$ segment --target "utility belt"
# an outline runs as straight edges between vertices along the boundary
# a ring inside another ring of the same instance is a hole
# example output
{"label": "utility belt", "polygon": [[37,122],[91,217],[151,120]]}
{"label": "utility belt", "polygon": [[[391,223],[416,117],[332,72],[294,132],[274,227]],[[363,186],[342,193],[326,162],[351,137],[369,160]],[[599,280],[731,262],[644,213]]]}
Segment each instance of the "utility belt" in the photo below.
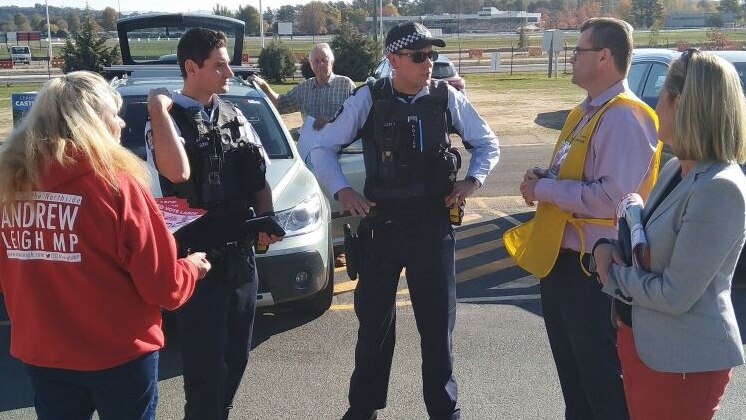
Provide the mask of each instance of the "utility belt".
{"label": "utility belt", "polygon": [[406,206],[390,206],[378,204],[372,208],[368,215],[360,221],[357,232],[353,232],[349,224],[344,224],[344,246],[346,258],[346,268],[349,279],[357,280],[359,268],[363,257],[365,243],[369,243],[377,229],[384,227],[404,232],[409,235],[420,235],[423,229],[433,227],[433,221],[441,220],[442,223],[452,223],[453,221],[449,216],[449,208],[445,207],[442,201],[437,201],[422,199],[411,199]]}

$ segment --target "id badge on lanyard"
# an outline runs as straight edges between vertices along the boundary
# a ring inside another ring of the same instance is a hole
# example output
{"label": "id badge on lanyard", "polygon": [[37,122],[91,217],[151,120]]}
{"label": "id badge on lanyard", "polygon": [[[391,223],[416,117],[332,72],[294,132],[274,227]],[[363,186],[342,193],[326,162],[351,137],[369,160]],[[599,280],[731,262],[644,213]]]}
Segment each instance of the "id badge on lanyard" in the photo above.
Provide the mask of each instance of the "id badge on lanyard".
{"label": "id badge on lanyard", "polygon": [[547,172],[547,178],[556,179],[562,166],[568,155],[572,144],[572,139],[566,139],[563,143],[557,152],[550,167]]}

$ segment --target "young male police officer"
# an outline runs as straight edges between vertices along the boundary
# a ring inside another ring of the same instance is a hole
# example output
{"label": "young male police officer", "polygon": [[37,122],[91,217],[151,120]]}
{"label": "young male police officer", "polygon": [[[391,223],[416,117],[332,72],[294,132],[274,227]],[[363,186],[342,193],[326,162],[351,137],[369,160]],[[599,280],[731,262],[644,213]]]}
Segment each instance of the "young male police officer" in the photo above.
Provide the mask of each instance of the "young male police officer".
{"label": "young male police officer", "polygon": [[[385,408],[394,345],[395,298],[400,272],[405,269],[422,348],[424,399],[430,419],[458,419],[457,388],[453,373],[452,334],[455,321],[455,239],[449,216],[449,207],[458,208],[483,182],[500,157],[497,137],[464,96],[444,82],[431,81],[432,62],[438,57],[432,46],[445,46],[444,41],[434,38],[422,24],[408,22],[392,27],[386,38],[386,52],[394,71],[393,78],[383,78],[358,90],[346,102],[335,118],[318,133],[322,140],[311,149],[311,159],[318,177],[352,215],[364,216],[358,231],[361,251],[358,261],[360,279],[355,292],[355,310],[360,323],[354,368],[349,391],[350,407],[343,419],[376,419],[376,410]],[[337,151],[356,138],[358,131],[362,135],[366,173],[364,197],[351,188],[341,171]],[[448,138],[449,122],[471,149],[472,154],[467,178],[456,182],[457,158],[451,151]]]}
{"label": "young male police officer", "polygon": [[[197,250],[221,232],[237,231],[241,222],[249,217],[251,206],[259,215],[272,213],[272,194],[264,176],[264,168],[268,162],[255,132],[241,112],[231,104],[220,100],[217,94],[228,92],[228,80],[232,78],[225,34],[204,28],[195,28],[184,34],[177,47],[177,56],[184,80],[183,90],[170,93],[164,89],[154,89],[147,98],[150,123],[146,125],[146,139],[150,146],[149,161],[155,163],[160,174],[160,185],[164,196],[173,195],[187,199],[191,207],[207,209],[208,213],[199,222],[203,224],[190,233]],[[180,332],[186,400],[184,418],[204,420],[226,419],[248,361],[254,318],[258,280],[252,246],[255,238],[243,237],[236,242],[219,249],[213,260],[213,269],[197,288],[191,301],[175,314]],[[281,239],[259,232],[258,243],[268,245]]]}

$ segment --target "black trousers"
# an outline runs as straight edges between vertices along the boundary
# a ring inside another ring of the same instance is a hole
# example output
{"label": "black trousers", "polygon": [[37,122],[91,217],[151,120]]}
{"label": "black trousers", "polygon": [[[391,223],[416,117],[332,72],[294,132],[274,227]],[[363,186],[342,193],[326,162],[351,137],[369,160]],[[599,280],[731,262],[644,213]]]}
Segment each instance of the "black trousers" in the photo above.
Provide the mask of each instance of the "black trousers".
{"label": "black trousers", "polygon": [[[565,416],[567,420],[625,420],[629,418],[625,398],[616,346],[616,332],[611,322],[610,314],[612,298],[601,291],[601,285],[593,278],[586,276],[581,270],[578,253],[574,251],[563,251],[549,275],[540,282],[543,315],[566,406]],[[587,268],[587,255],[584,259]]]}
{"label": "black trousers", "polygon": [[255,314],[257,288],[258,284],[254,255],[230,251],[222,260],[217,262],[205,278],[199,281],[196,291],[188,303],[175,313],[181,340],[184,384],[186,400],[185,409],[185,420],[226,420],[248,362]]}
{"label": "black trousers", "polygon": [[431,419],[460,419],[460,412],[457,406],[457,384],[453,374],[452,337],[456,312],[455,285],[455,240],[446,209],[430,208],[416,211],[379,213],[375,218],[363,220],[358,232],[361,239],[362,257],[358,283],[355,293],[355,312],[360,322],[355,357],[355,368],[351,379],[349,395],[350,406],[358,411],[385,408],[395,340],[395,300],[398,282],[402,269],[406,267],[406,276],[417,326],[421,339],[423,392],[428,413]]}

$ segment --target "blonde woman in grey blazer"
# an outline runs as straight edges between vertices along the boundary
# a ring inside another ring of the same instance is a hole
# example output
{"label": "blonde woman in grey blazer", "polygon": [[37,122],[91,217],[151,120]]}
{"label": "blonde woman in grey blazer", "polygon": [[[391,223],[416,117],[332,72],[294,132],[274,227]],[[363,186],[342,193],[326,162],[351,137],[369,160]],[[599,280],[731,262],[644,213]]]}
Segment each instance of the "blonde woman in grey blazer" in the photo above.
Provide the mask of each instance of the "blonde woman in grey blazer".
{"label": "blonde woman in grey blazer", "polygon": [[695,50],[689,50],[672,64],[656,109],[660,121],[659,138],[671,146],[675,156],[663,169],[642,214],[649,246],[650,270],[624,266],[617,243],[599,241],[594,248],[594,257],[603,291],[615,298],[615,321],[618,326],[618,350],[630,415],[633,420],[689,420],[712,419],[731,377],[733,367],[744,363],[743,346],[731,300],[731,286],[734,270],[746,236],[746,178],[738,164],[745,161],[746,108],[739,78],[731,64],[713,55]]}

